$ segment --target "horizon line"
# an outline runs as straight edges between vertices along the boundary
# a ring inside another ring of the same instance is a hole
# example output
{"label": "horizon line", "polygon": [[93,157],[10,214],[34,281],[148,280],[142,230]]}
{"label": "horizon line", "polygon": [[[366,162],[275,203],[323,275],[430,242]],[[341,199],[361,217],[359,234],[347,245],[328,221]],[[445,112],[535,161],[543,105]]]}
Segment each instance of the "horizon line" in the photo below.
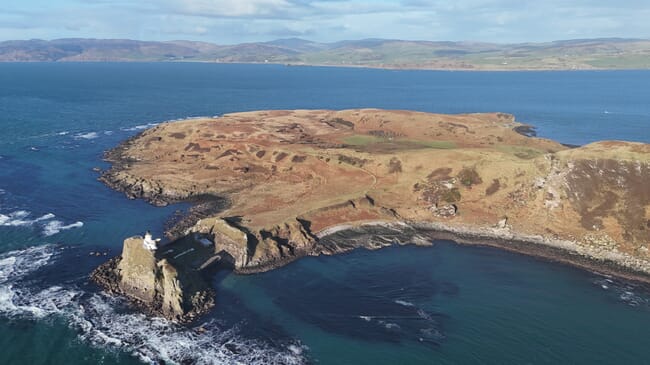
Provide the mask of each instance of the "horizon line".
{"label": "horizon line", "polygon": [[209,41],[186,39],[152,40],[129,38],[107,38],[85,37],[73,37],[53,38],[47,39],[41,38],[19,39],[12,39],[0,40],[0,43],[13,42],[24,42],[37,41],[50,42],[68,40],[84,40],[107,41],[133,41],[138,42],[161,43],[186,42],[202,43],[227,46],[250,44],[271,43],[281,41],[288,41],[292,40],[327,45],[349,42],[374,41],[393,41],[423,43],[463,43],[484,44],[507,45],[532,44],[538,44],[564,42],[591,41],[650,41],[650,38],[619,37],[614,36],[610,37],[578,38],[557,39],[548,41],[532,41],[510,42],[481,41],[473,40],[437,40],[415,39],[385,38],[375,38],[343,39],[335,41],[324,42],[298,37],[291,37],[279,38],[263,41],[255,41],[232,43],[218,43],[214,41]]}

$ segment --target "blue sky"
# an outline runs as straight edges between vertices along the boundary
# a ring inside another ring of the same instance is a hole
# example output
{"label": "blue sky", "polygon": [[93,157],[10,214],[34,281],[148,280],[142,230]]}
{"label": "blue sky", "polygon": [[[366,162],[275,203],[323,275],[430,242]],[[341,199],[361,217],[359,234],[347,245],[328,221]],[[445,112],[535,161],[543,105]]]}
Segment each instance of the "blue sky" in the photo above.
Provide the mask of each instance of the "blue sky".
{"label": "blue sky", "polygon": [[499,43],[606,37],[650,38],[650,0],[540,0],[536,1],[520,0],[365,0],[359,1],[337,0],[2,0],[0,15],[0,40],[41,38],[48,39],[71,37],[126,38],[146,40],[165,40],[184,39],[206,41],[224,44],[298,37],[319,41],[334,41],[346,39],[383,38],[422,40],[485,41]]}

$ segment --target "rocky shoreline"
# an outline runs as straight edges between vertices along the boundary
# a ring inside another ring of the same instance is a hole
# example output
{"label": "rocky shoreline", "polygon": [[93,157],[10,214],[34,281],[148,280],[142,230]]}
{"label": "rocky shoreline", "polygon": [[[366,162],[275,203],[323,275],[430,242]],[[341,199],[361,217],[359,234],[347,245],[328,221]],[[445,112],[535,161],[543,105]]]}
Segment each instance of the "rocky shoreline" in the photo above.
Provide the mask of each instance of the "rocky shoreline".
{"label": "rocky shoreline", "polygon": [[[374,250],[396,245],[435,246],[435,241],[440,240],[452,241],[458,244],[488,246],[569,265],[589,271],[650,285],[650,267],[646,264],[622,255],[600,255],[581,249],[578,243],[517,234],[505,228],[452,227],[445,224],[392,222],[369,222],[357,225],[341,225],[329,228],[318,235],[318,242],[309,250],[297,251],[293,255],[272,260],[250,268],[235,268],[234,273],[243,275],[260,273],[279,268],[303,257],[310,256],[342,254],[355,249],[367,249]],[[190,322],[209,312],[214,305],[214,288],[205,287],[200,290],[199,298],[185,310],[175,312],[164,309],[161,296],[154,300],[144,300],[129,293],[120,285],[123,280],[118,267],[123,257],[118,256],[99,266],[91,275],[91,279],[109,293],[126,297],[134,306],[151,315],[163,316],[172,320],[183,323]],[[194,276],[193,281],[205,280]]]}
{"label": "rocky shoreline", "polygon": [[[104,155],[112,167],[98,179],[131,199],[143,199],[158,207],[181,202],[191,204],[191,208],[168,222],[165,232],[171,242],[160,255],[146,259],[145,271],[128,266],[127,241],[121,259],[110,261],[98,269],[92,278],[108,291],[134,298],[146,311],[180,321],[198,316],[213,304],[203,279],[185,272],[198,272],[208,267],[226,268],[237,274],[252,274],[276,269],[305,256],[334,255],[360,248],[370,249],[409,244],[432,246],[436,240],[448,240],[463,244],[490,246],[577,266],[584,269],[650,284],[650,189],[646,183],[650,177],[650,145],[627,142],[601,142],[574,148],[533,136],[535,127],[517,122],[512,115],[501,113],[450,115],[365,109],[341,111],[312,110],[252,112],[162,124],[136,135]],[[147,290],[137,284],[141,276],[146,278]]]}
{"label": "rocky shoreline", "polygon": [[[313,256],[342,254],[357,249],[375,250],[396,245],[414,245],[430,247],[440,240],[451,241],[461,245],[488,246],[572,266],[602,275],[612,276],[650,286],[650,266],[644,263],[624,255],[600,254],[592,252],[573,242],[514,233],[507,228],[491,227],[456,227],[444,224],[424,222],[364,222],[359,224],[346,224],[330,227],[317,234],[318,240],[310,249],[295,251],[293,255],[277,258],[252,267],[233,268],[229,263],[223,263],[224,268],[233,269],[234,274],[249,275],[274,270],[306,256]],[[206,278],[192,277],[194,284],[201,283],[201,288],[192,303],[182,310],[172,311],[166,309],[162,300],[164,289],[156,288],[156,300],[146,300],[133,295],[121,285],[123,280],[119,266],[123,256],[118,256],[99,266],[91,275],[91,279],[109,293],[125,297],[137,308],[150,315],[161,316],[180,323],[189,323],[209,312],[214,305],[215,288],[208,288]],[[177,293],[176,302],[182,302],[182,290]]]}
{"label": "rocky shoreline", "polygon": [[339,245],[351,237],[358,236],[364,239],[357,242],[369,239],[369,236],[376,235],[376,242],[386,238],[386,230],[394,232],[390,237],[395,240],[390,244],[383,245],[379,244],[351,245],[351,249],[357,248],[376,249],[395,244],[399,245],[412,244],[423,246],[434,246],[436,240],[442,240],[451,241],[457,244],[493,247],[529,256],[561,263],[589,271],[646,284],[650,284],[650,264],[620,253],[613,254],[609,252],[596,252],[575,242],[547,238],[516,233],[507,228],[491,227],[460,227],[441,223],[419,222],[368,222],[357,226],[345,225],[331,227],[320,234],[322,240],[329,242],[338,241]]}
{"label": "rocky shoreline", "polygon": [[477,228],[442,227],[438,224],[422,223],[413,225],[426,232],[429,238],[440,240],[449,240],[459,244],[486,246],[492,247],[564,264],[589,271],[650,285],[650,267],[647,263],[622,254],[612,256],[594,252],[584,248],[576,242],[552,239],[515,233],[494,227]]}

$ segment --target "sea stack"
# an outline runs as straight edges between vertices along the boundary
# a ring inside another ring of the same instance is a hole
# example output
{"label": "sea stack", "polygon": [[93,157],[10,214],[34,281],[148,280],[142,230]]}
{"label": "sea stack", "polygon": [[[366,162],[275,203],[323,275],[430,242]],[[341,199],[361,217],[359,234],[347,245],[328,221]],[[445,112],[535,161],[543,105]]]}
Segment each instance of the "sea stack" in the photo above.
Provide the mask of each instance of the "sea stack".
{"label": "sea stack", "polygon": [[172,263],[170,258],[146,247],[144,238],[140,236],[125,239],[123,246],[122,255],[111,260],[96,269],[92,276],[93,280],[109,292],[121,294],[146,311],[154,315],[158,315],[177,322],[187,322],[209,310],[214,304],[213,292],[200,275],[193,270],[184,266],[182,262]]}

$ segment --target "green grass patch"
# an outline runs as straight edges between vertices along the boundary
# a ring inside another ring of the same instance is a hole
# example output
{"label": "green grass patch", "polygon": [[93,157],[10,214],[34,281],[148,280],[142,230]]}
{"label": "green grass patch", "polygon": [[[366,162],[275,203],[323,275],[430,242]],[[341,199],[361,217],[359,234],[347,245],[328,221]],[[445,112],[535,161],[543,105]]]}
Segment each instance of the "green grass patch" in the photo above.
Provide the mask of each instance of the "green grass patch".
{"label": "green grass patch", "polygon": [[413,143],[421,146],[424,147],[436,149],[452,149],[457,147],[455,143],[450,141],[440,141],[436,140],[430,141],[425,141],[409,140],[410,143]]}
{"label": "green grass patch", "polygon": [[650,67],[650,56],[642,54],[630,54],[632,55],[610,56],[595,57],[595,58],[586,62],[592,66],[602,68],[614,68],[633,69],[635,68],[642,69]]}
{"label": "green grass patch", "polygon": [[352,146],[360,147],[371,146],[384,147],[390,150],[401,150],[427,148],[438,149],[451,149],[456,148],[456,143],[449,141],[429,140],[431,141],[416,140],[404,138],[393,138],[369,135],[353,135],[343,139],[343,143]]}
{"label": "green grass patch", "polygon": [[532,159],[544,154],[544,151],[534,148],[519,146],[503,145],[499,145],[501,146],[497,146],[497,150],[505,153],[510,154],[522,159]]}
{"label": "green grass patch", "polygon": [[348,145],[357,146],[364,146],[376,143],[384,142],[387,140],[384,138],[375,136],[367,135],[353,135],[343,139],[343,142]]}

